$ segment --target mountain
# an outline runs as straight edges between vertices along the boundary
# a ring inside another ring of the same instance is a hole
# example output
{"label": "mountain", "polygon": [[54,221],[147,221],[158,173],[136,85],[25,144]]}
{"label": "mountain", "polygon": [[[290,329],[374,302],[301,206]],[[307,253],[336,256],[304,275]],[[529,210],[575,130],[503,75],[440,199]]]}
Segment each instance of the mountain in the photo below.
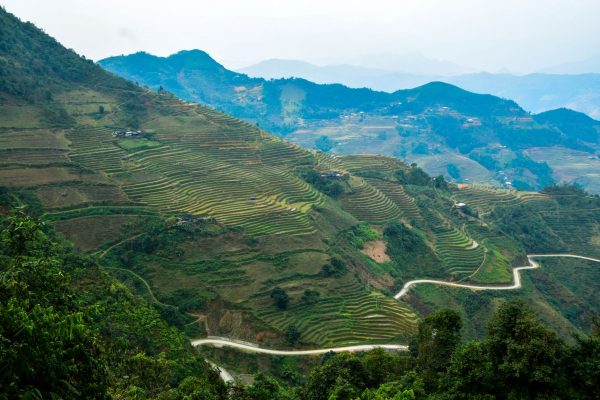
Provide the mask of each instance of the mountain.
{"label": "mountain", "polygon": [[[398,300],[393,297],[409,280],[425,278],[495,287],[513,282],[512,268],[527,263],[526,253],[570,253],[599,258],[600,200],[573,186],[552,186],[541,192],[504,190],[476,185],[453,185],[397,158],[371,155],[334,155],[301,148],[240,119],[202,105],[186,103],[164,90],[157,93],[114,76],[65,48],[39,30],[0,9],[0,61],[15,68],[3,69],[0,90],[0,286],[1,387],[7,398],[227,398],[229,393],[244,393],[242,388],[228,390],[203,359],[227,360],[240,368],[259,364],[293,380],[301,379],[293,362],[262,359],[218,349],[199,352],[191,347],[190,338],[217,336],[273,348],[321,348],[376,343],[408,344],[433,311],[453,307],[453,341],[458,344],[459,317],[464,320],[464,339],[481,338],[499,303],[516,297],[565,340],[573,341],[573,333],[592,333],[594,316],[600,311],[597,294],[598,270],[590,261],[572,258],[540,261],[544,268],[525,271],[521,290],[478,290],[420,285]],[[357,92],[339,85],[320,86],[303,80],[285,80],[271,87],[293,107],[305,94],[308,102],[301,115],[317,116],[336,111],[329,104],[350,108],[366,103],[368,107],[430,114],[431,104],[444,104],[429,117],[450,131],[459,112],[481,114],[481,118],[531,118],[510,101],[471,93],[440,82],[396,94],[391,104],[388,95],[366,90]],[[200,51],[176,56],[179,73],[170,83],[221,79],[226,90],[231,80],[256,81],[225,70]],[[582,140],[562,131],[590,123],[572,113],[542,116],[543,132],[562,142]],[[162,61],[140,53],[144,65],[169,71]],[[558,342],[532,321],[532,312],[522,316],[523,324]],[[399,354],[397,362],[412,369],[415,359]],[[256,108],[282,106],[257,98]],[[341,361],[353,368],[362,364],[349,356]],[[226,104],[226,95],[215,90],[212,97]],[[379,365],[384,354],[377,352],[369,363]],[[519,147],[531,138],[511,138]],[[467,124],[478,126],[474,116]]]}
{"label": "mountain", "polygon": [[254,78],[276,79],[293,77],[306,79],[317,83],[326,84],[340,83],[349,87],[358,88],[366,87],[375,90],[391,92],[401,89],[416,87],[432,81],[440,81],[456,85],[473,92],[490,94],[514,100],[526,110],[537,113],[564,107],[585,113],[596,119],[600,119],[600,75],[591,73],[577,75],[540,73],[519,76],[499,73],[494,74],[485,72],[450,76],[419,74],[408,74],[349,65],[337,65],[319,66],[295,60],[269,60],[238,70]]}
{"label": "mountain", "polygon": [[449,76],[473,72],[471,68],[465,67],[446,60],[432,59],[425,56],[417,52],[412,53],[402,54],[383,53],[366,55],[356,60],[356,64],[360,66],[398,72],[404,74],[436,75]]}
{"label": "mountain", "polygon": [[591,118],[584,114],[565,108],[549,111],[534,116],[535,121],[539,123],[557,127],[568,136],[581,140],[582,142],[595,143],[600,141],[600,122]]}
{"label": "mountain", "polygon": [[545,69],[539,72],[547,73],[560,74],[577,74],[596,73],[600,73],[600,54],[596,54],[596,55],[584,60],[565,63],[551,67]]}
{"label": "mountain", "polygon": [[444,77],[433,75],[423,75],[396,73],[390,71],[351,65],[334,65],[320,66],[296,60],[289,60],[271,59],[238,70],[238,72],[246,74],[251,77],[269,79],[293,78],[293,77],[305,79],[319,84],[331,84],[338,83],[353,88],[368,88],[381,91],[392,92],[404,88],[410,88],[423,85],[432,81],[442,81]]}
{"label": "mountain", "polygon": [[566,107],[587,114],[595,119],[600,119],[600,74],[594,74],[588,73],[576,75],[541,74],[532,74],[520,76],[505,74],[498,74],[480,73],[451,77],[446,79],[447,82],[455,84],[468,90],[480,93],[489,93],[500,97],[513,99],[527,110],[536,113]]}
{"label": "mountain", "polygon": [[[355,79],[364,76],[378,76],[387,72],[384,70],[373,69],[351,65],[337,65],[319,66],[307,62],[296,60],[271,59],[237,70],[239,72],[247,75],[253,77],[269,79],[292,78],[294,77],[307,79],[316,83],[344,83],[347,78]],[[336,75],[339,80],[334,81]]]}
{"label": "mountain", "polygon": [[[202,63],[195,67],[192,52],[183,52],[166,58],[142,55],[153,60],[138,62],[140,55],[114,57],[99,61],[103,67],[128,79],[139,82],[155,90],[161,87],[186,100],[203,103],[245,119],[300,145],[343,154],[370,153],[401,157],[420,164],[428,172],[461,182],[475,182],[509,187],[540,188],[556,180],[578,181],[594,192],[600,192],[600,181],[594,172],[595,162],[584,161],[590,168],[578,170],[574,177],[572,168],[563,162],[555,163],[536,148],[550,147],[565,160],[570,158],[580,165],[582,158],[593,157],[600,149],[598,141],[584,142],[576,133],[563,131],[550,123],[539,123],[513,101],[488,95],[475,94],[444,83],[431,83],[412,89],[398,90],[392,93],[374,91],[366,88],[354,89],[338,84],[317,84],[297,77],[267,80],[229,71],[203,53]],[[190,57],[183,67],[178,59]],[[473,75],[478,79],[483,75]]]}

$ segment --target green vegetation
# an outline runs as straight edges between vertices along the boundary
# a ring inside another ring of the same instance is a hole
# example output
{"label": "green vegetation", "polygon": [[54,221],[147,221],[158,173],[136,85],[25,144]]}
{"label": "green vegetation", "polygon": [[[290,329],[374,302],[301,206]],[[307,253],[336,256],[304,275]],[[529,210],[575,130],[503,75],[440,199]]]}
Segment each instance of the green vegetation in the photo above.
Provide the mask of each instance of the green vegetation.
{"label": "green vegetation", "polygon": [[345,183],[348,179],[348,176],[342,176],[338,177],[336,172],[321,173],[315,170],[309,170],[301,173],[304,180],[314,186],[318,190],[331,197],[336,198],[340,197],[341,194],[345,192]]}
{"label": "green vegetation", "polygon": [[348,232],[348,239],[351,245],[357,248],[362,248],[365,242],[375,240],[379,238],[380,234],[367,225],[361,224],[352,228],[352,230]]}
{"label": "green vegetation", "polygon": [[163,398],[176,399],[203,393],[217,398],[225,395],[225,387],[219,381],[215,373],[195,352],[181,333],[161,319],[158,310],[134,295],[124,286],[110,277],[89,258],[80,256],[64,245],[57,243],[44,225],[18,211],[1,219],[2,233],[0,244],[0,362],[3,371],[0,377],[1,396],[5,398],[62,398],[66,399],[93,398]]}
{"label": "green vegetation", "polygon": [[460,316],[450,310],[442,310],[429,316],[419,324],[419,331],[410,355],[386,353],[380,350],[358,355],[332,354],[323,356],[319,365],[312,367],[305,380],[298,382],[295,374],[289,371],[278,379],[259,374],[251,385],[234,391],[233,399],[358,399],[362,400],[435,399],[539,399],[556,398],[593,399],[596,395],[596,384],[598,377],[598,351],[600,347],[600,331],[596,330],[592,335],[578,338],[572,345],[568,345],[537,321],[532,311],[519,301],[502,303],[488,326],[488,332],[484,340],[461,342],[461,323]]}
{"label": "green vegetation", "polygon": [[120,139],[118,142],[118,146],[128,151],[138,150],[160,146],[162,144],[159,142],[146,139]]}
{"label": "green vegetation", "polygon": [[270,297],[272,298],[275,304],[279,309],[283,310],[287,309],[287,308],[289,304],[289,297],[286,291],[283,289],[279,287],[275,287],[271,293]]}
{"label": "green vegetation", "polygon": [[[551,187],[541,193],[451,185],[442,177],[433,179],[419,167],[388,156],[339,156],[307,150],[272,136],[251,124],[203,106],[184,103],[163,90],[156,94],[115,77],[86,61],[66,57],[58,44],[44,47],[49,37],[2,11],[4,46],[10,49],[2,54],[11,64],[25,63],[36,55],[27,51],[21,61],[18,49],[29,42],[54,61],[65,57],[64,71],[85,75],[85,79],[42,68],[35,75],[19,68],[2,71],[5,81],[20,87],[22,80],[57,82],[50,97],[41,95],[30,84],[31,96],[6,89],[0,93],[0,140],[3,158],[0,167],[2,214],[18,204],[25,204],[50,227],[92,258],[87,261],[96,280],[115,285],[115,290],[90,291],[86,304],[104,303],[118,326],[116,337],[142,337],[126,324],[147,313],[172,325],[149,321],[147,335],[159,334],[184,346],[179,329],[195,336],[218,335],[259,343],[266,348],[292,346],[287,334],[293,325],[293,345],[300,348],[387,342],[407,343],[417,332],[417,321],[449,303],[465,317],[468,338],[482,337],[484,325],[498,304],[495,297],[482,293],[470,294],[438,288],[420,288],[398,302],[391,297],[409,279],[432,278],[499,284],[511,280],[511,267],[523,264],[527,251],[568,251],[597,257],[600,221],[598,199],[572,187]],[[569,281],[562,272],[543,274],[534,297],[548,322],[564,338],[591,332],[590,320],[597,306],[584,294],[595,287],[575,273]],[[440,91],[447,92],[441,99],[462,108],[453,98],[482,100],[481,107],[500,116],[511,115],[512,103],[435,86],[419,90],[419,98],[404,111],[424,111]],[[314,100],[323,105],[330,97],[354,106],[345,89],[334,85]],[[113,136],[116,127],[138,127],[150,136],[123,142]],[[286,93],[290,97],[280,111],[293,118],[294,107],[304,104],[300,92]],[[168,345],[139,346],[154,361]],[[92,326],[94,330],[113,329],[108,317]],[[522,291],[507,296],[524,297],[531,295],[533,278]],[[309,112],[331,119],[331,111],[316,107]],[[518,157],[510,153],[503,162],[518,161],[512,167],[520,169]],[[130,320],[116,311],[120,307],[133,315]],[[462,112],[478,112],[476,106],[467,104]],[[95,266],[96,261],[107,267],[111,277]],[[579,293],[586,301],[576,301],[568,292]],[[140,307],[119,303],[126,297]],[[162,389],[145,388],[151,397]],[[594,274],[586,270],[581,276],[588,278]],[[115,367],[121,376],[133,376]],[[367,253],[375,245],[377,256]],[[363,96],[379,96],[365,90]],[[129,387],[127,381],[115,391]],[[457,162],[460,171],[469,170]],[[363,124],[368,116],[354,122]],[[150,305],[133,294],[141,295]]]}
{"label": "green vegetation", "polygon": [[[508,187],[512,186],[522,190],[541,189],[558,177],[571,182],[576,181],[598,194],[600,179],[591,171],[599,167],[587,157],[595,157],[599,150],[600,123],[580,113],[565,109],[555,110],[532,116],[512,101],[488,95],[479,95],[442,82],[434,82],[409,90],[401,90],[391,93],[349,88],[341,85],[320,85],[301,79],[266,79],[254,78],[228,70],[202,51],[195,50],[180,52],[165,58],[143,53],[107,58],[99,62],[103,67],[118,75],[156,90],[163,88],[186,100],[207,104],[236,116],[259,122],[260,126],[303,146],[337,154],[381,154],[405,158],[411,162],[417,162],[432,176],[442,175],[449,179]],[[552,158],[546,156],[545,149],[551,149],[554,154]],[[562,159],[561,163],[545,163],[553,159]],[[575,151],[579,152],[577,159],[569,156]]]}

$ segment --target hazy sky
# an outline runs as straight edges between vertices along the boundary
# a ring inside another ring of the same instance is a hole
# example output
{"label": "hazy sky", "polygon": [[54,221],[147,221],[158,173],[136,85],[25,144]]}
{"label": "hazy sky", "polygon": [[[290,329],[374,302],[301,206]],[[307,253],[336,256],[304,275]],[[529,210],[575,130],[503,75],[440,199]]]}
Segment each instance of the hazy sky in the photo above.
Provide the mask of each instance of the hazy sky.
{"label": "hazy sky", "polygon": [[232,68],[245,66],[269,58],[300,59],[320,64],[352,63],[371,54],[401,54],[419,52],[431,58],[448,60],[480,70],[497,71],[505,67],[514,72],[529,72],[555,65],[589,58],[600,53],[600,0],[315,0],[47,0],[0,0],[0,4],[22,19],[33,22],[65,45],[94,60],[113,55],[126,54],[142,50],[159,55],[167,55],[183,49],[203,49],[226,66]]}

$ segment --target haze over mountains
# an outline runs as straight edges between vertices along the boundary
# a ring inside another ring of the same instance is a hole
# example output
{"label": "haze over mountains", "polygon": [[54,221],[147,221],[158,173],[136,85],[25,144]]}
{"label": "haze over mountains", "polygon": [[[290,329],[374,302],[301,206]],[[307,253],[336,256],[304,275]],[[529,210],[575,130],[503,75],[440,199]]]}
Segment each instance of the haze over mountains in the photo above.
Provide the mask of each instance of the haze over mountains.
{"label": "haze over mountains", "polygon": [[408,64],[406,68],[399,67],[394,70],[379,68],[372,68],[356,65],[338,65],[320,66],[297,60],[272,59],[237,70],[250,76],[271,79],[297,77],[324,84],[339,83],[356,88],[367,87],[376,90],[391,92],[401,89],[412,88],[433,81],[441,81],[459,86],[464,89],[479,93],[487,93],[514,100],[526,110],[536,113],[558,108],[564,107],[585,113],[596,119],[600,119],[600,74],[592,72],[600,70],[600,60],[592,59],[584,63],[575,63],[569,66],[550,68],[545,72],[523,75],[514,75],[507,73],[499,73],[477,72],[465,73],[458,68],[437,68],[429,63],[426,59],[415,65]]}
{"label": "haze over mountains", "polygon": [[[68,49],[31,23],[24,23],[0,7],[0,383],[0,399],[208,399],[213,400],[452,399],[596,398],[600,341],[595,317],[600,313],[600,198],[573,186],[551,185],[539,192],[454,184],[392,156],[329,154],[362,146],[382,152],[388,147],[423,160],[443,160],[452,179],[478,166],[498,178],[519,177],[523,186],[549,184],[550,166],[533,160],[535,151],[592,153],[600,135],[597,121],[567,108],[530,115],[511,100],[476,94],[439,81],[392,93],[319,84],[300,79],[265,81],[229,71],[200,51],[182,52],[165,59],[142,53],[106,61],[109,66],[152,89],[120,78]],[[241,378],[231,386],[222,383],[213,362],[231,369]],[[330,351],[364,350],[381,344],[398,351],[333,355]],[[291,144],[317,135],[317,151]],[[520,281],[512,274],[534,256],[542,268],[523,267]],[[251,353],[260,349],[285,350],[285,356],[269,357]],[[197,339],[218,336],[215,349]],[[241,345],[245,352],[221,348],[222,343]],[[218,106],[243,116],[247,121],[211,108]],[[289,142],[262,129],[268,124]],[[168,91],[175,92],[200,104],[185,102]],[[472,163],[468,169],[453,163],[465,159]]]}
{"label": "haze over mountains", "polygon": [[600,192],[599,160],[596,155],[600,148],[598,137],[600,122],[573,111],[549,111],[565,119],[560,126],[552,119],[530,114],[513,101],[498,97],[472,93],[446,83],[436,82],[410,89],[388,92],[351,88],[338,84],[319,84],[300,78],[267,80],[228,70],[203,51],[181,51],[169,57],[158,57],[145,53],[113,57],[99,61],[100,65],[112,72],[155,90],[163,88],[186,100],[208,105],[245,119],[302,146],[340,154],[380,154],[399,157],[410,162],[417,162],[429,173],[462,182],[475,182],[507,187],[541,188],[553,181],[576,182],[595,192]]}

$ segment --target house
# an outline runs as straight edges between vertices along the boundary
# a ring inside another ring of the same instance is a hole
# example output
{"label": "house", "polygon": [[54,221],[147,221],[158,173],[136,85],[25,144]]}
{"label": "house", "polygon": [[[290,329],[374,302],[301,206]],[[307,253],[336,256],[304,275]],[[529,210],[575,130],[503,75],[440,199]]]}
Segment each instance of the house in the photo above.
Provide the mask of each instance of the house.
{"label": "house", "polygon": [[336,171],[327,171],[320,174],[321,177],[327,179],[339,179],[344,177],[344,174],[340,172]]}
{"label": "house", "polygon": [[462,202],[458,202],[460,203],[455,203],[452,208],[458,209],[462,208],[466,206],[466,204]]}
{"label": "house", "polygon": [[133,131],[133,130],[120,129],[116,129],[113,133],[113,136],[118,137],[136,137],[141,136],[142,132],[141,130],[137,130]]}
{"label": "house", "polygon": [[185,215],[178,216],[177,219],[176,225],[180,226],[183,225],[191,225],[198,222],[203,222],[207,221],[211,219],[211,217],[198,217],[188,214],[183,214]]}

